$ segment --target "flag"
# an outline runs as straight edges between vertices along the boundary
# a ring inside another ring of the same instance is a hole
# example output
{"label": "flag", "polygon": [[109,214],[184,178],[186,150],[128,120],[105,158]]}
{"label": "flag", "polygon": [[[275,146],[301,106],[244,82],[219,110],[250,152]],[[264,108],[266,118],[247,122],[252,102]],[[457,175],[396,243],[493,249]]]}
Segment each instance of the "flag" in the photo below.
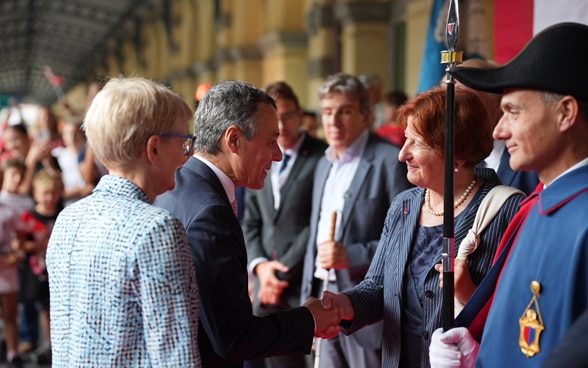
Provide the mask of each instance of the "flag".
{"label": "flag", "polygon": [[[441,51],[447,50],[446,39],[447,13],[449,5],[449,0],[434,0],[428,27],[427,37],[422,61],[418,94],[439,85],[445,73],[446,66],[441,64]],[[484,0],[469,0],[458,2],[460,17],[460,27],[458,31],[458,43],[455,50],[464,51],[464,59],[475,58],[488,59],[490,55],[490,41],[487,36],[487,31],[491,23],[491,17],[484,4]]]}
{"label": "flag", "polygon": [[509,0],[495,0],[494,38],[495,42],[495,59],[498,63],[503,64],[511,60],[526,44],[533,36],[542,30],[554,24],[562,22],[574,22],[588,24],[588,0],[519,0],[515,1]]}
{"label": "flag", "polygon": [[63,78],[60,76],[54,74],[50,66],[46,65],[45,65],[43,69],[43,72],[46,78],[53,87],[60,87],[63,82]]}
{"label": "flag", "polygon": [[419,84],[417,93],[421,93],[439,85],[445,70],[445,66],[441,64],[441,51],[446,50],[446,28],[448,5],[448,0],[434,0],[432,10],[429,21],[427,35],[421,68]]}

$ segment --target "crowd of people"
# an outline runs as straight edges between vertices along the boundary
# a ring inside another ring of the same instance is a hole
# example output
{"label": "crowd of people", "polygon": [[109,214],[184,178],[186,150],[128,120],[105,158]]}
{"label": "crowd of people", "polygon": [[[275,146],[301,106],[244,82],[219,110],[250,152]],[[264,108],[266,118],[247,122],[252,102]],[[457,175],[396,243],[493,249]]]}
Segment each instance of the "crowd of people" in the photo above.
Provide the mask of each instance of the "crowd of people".
{"label": "crowd of people", "polygon": [[[586,289],[588,126],[588,96],[584,68],[588,48],[578,47],[588,39],[588,26],[564,22],[537,34],[517,57],[503,66],[472,60],[450,70],[454,84],[454,198],[445,198],[446,86],[438,87],[410,98],[398,90],[383,94],[378,76],[340,73],[329,76],[317,90],[318,118],[303,109],[292,86],[280,80],[261,89],[237,80],[210,85],[199,95],[195,112],[171,89],[142,77],[112,77],[92,98],[82,123],[58,122],[48,107],[41,108],[36,125],[5,123],[2,133],[0,211],[0,305],[7,362],[18,368],[26,357],[50,360],[54,367],[247,367],[251,368],[404,367],[557,367],[585,361]],[[446,202],[453,207],[455,238],[454,280],[455,328],[443,331],[443,254]],[[564,58],[546,57],[555,51]]]}
{"label": "crowd of people", "polygon": [[51,364],[51,341],[49,323],[49,286],[45,260],[47,243],[57,216],[64,207],[91,193],[94,183],[82,179],[79,165],[84,156],[86,144],[80,122],[73,118],[60,121],[48,106],[41,106],[36,109],[35,119],[31,122],[24,119],[24,114],[7,115],[0,128],[0,162],[1,174],[0,207],[2,214],[2,237],[0,261],[0,304],[3,335],[2,358],[17,367],[30,360],[43,364]]}

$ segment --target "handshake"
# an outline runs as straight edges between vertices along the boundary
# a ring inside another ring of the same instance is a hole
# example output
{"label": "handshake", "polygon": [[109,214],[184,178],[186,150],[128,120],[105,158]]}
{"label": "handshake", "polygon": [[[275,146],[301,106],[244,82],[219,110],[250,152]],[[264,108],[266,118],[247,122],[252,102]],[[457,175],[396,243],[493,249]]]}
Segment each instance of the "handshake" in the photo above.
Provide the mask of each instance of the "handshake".
{"label": "handshake", "polygon": [[325,290],[322,295],[322,299],[318,299],[313,297],[307,299],[303,306],[309,309],[313,316],[315,321],[315,337],[327,339],[335,337],[341,330],[346,328],[342,324],[353,320],[354,312],[351,302],[347,296],[341,293],[335,294]]}

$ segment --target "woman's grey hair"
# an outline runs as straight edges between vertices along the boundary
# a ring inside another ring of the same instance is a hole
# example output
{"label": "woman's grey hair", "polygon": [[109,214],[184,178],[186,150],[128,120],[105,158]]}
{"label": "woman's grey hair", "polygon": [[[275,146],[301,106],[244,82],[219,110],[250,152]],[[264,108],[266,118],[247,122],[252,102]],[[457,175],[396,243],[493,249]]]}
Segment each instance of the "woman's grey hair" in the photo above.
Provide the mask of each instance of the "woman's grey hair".
{"label": "woman's grey hair", "polygon": [[262,122],[258,118],[261,102],[276,108],[274,99],[261,90],[247,83],[239,81],[224,81],[213,86],[199,103],[195,116],[195,122],[194,126],[196,138],[194,147],[195,151],[214,155],[220,152],[220,140],[227,129],[232,126],[237,126],[242,132],[247,140],[251,140],[256,134]]}
{"label": "woman's grey hair", "polygon": [[338,73],[328,77],[326,81],[318,88],[318,98],[321,100],[327,95],[333,93],[338,93],[342,94],[349,99],[355,99],[359,100],[361,112],[370,115],[371,109],[369,93],[359,79],[351,75],[342,73]]}
{"label": "woman's grey hair", "polygon": [[153,81],[138,77],[120,78],[111,78],[94,98],[84,118],[83,127],[86,133],[88,143],[100,161],[107,167],[120,167],[130,164],[140,156],[149,137],[174,129],[179,124],[185,124],[186,134],[193,115],[191,109],[181,97],[163,85]]}

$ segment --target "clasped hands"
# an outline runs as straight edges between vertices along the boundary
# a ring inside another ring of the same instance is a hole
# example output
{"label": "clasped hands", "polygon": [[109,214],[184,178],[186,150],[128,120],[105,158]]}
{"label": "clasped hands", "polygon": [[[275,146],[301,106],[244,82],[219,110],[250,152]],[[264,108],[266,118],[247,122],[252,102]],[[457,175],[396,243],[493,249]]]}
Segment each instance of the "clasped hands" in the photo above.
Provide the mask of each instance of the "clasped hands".
{"label": "clasped hands", "polygon": [[328,291],[324,291],[320,300],[316,298],[312,297],[306,300],[304,304],[312,313],[315,321],[315,337],[323,338],[327,339],[335,337],[343,328],[340,324],[341,320],[353,321],[354,311],[351,302],[347,296],[341,293],[336,294]]}

